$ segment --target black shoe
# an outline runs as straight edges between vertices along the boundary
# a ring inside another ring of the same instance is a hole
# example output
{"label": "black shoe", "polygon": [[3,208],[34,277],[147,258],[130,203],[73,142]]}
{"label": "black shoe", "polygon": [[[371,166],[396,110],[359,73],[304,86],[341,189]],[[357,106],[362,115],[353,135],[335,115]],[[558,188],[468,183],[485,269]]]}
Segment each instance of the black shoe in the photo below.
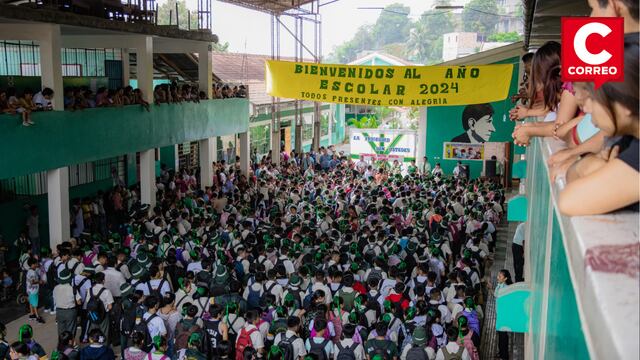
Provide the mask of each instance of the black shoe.
{"label": "black shoe", "polygon": [[37,320],[38,323],[45,324],[45,322],[43,318],[42,317],[38,317]]}
{"label": "black shoe", "polygon": [[37,317],[34,315],[29,315],[29,320],[35,320]]}

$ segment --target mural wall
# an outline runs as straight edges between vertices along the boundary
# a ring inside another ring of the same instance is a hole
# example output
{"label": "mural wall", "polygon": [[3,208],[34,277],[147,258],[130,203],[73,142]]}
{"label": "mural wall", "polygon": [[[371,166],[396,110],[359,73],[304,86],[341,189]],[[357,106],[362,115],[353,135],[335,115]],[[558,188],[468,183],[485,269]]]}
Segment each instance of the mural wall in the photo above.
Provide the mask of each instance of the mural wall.
{"label": "mural wall", "polygon": [[[443,158],[444,143],[469,143],[472,147],[485,142],[503,142],[512,140],[511,135],[515,124],[509,120],[508,113],[513,106],[509,95],[506,100],[484,104],[472,104],[464,106],[451,106],[431,107],[427,108],[426,155],[433,167],[438,161],[446,173],[451,173],[458,160],[452,158],[448,159]],[[511,76],[509,94],[516,94],[518,87],[519,57],[513,57],[494,64],[514,64]],[[469,165],[471,178],[479,177],[482,170],[483,162],[476,160],[459,160]],[[513,151],[510,156],[511,161],[513,157]]]}

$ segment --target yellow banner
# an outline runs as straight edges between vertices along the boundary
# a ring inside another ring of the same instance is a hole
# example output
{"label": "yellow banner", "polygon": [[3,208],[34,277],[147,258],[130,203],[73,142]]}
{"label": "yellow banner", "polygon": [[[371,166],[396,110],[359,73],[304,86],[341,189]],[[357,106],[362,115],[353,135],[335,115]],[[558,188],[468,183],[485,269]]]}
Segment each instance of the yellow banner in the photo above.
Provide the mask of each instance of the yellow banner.
{"label": "yellow banner", "polygon": [[428,106],[461,105],[493,102],[505,99],[508,95],[513,64],[456,66],[362,66],[330,64],[303,63],[283,61],[267,61],[265,74],[267,93],[276,97],[336,103],[383,106]]}

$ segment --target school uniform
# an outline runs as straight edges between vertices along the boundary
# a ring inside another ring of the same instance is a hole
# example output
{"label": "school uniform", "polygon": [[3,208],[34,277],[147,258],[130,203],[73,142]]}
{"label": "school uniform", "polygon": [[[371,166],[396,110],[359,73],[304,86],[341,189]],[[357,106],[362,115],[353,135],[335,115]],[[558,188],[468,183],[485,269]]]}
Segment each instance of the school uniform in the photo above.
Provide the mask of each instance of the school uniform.
{"label": "school uniform", "polygon": [[77,302],[81,301],[82,299],[79,293],[73,289],[71,284],[58,284],[53,290],[53,296],[56,306],[56,318],[58,333],[58,337],[65,331],[71,332],[71,334],[75,334],[77,326]]}

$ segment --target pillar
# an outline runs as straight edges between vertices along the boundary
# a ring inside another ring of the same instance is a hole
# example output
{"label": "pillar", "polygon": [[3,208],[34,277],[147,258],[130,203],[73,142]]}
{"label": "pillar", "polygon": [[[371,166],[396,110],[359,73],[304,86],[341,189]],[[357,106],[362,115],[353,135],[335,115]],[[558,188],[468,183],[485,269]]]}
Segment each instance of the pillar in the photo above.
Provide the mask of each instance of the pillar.
{"label": "pillar", "polygon": [[151,149],[140,152],[140,193],[141,203],[151,205],[151,207],[155,206],[156,200],[155,192],[156,194],[155,159],[155,149]]}
{"label": "pillar", "polygon": [[419,111],[418,122],[417,142],[416,147],[416,164],[421,170],[423,163],[423,158],[426,153],[426,142],[427,112],[427,107],[421,107]]}
{"label": "pillar", "polygon": [[198,67],[199,91],[205,91],[208,99],[212,99],[212,62],[211,45],[207,43],[200,47],[198,54]]}
{"label": "pillar", "polygon": [[278,104],[272,105],[271,110],[271,139],[271,143],[272,163],[276,166],[280,164],[280,141],[281,143],[280,134],[280,127],[279,108]]}
{"label": "pillar", "polygon": [[239,138],[240,137],[239,141],[240,153],[240,169],[243,174],[248,177],[250,169],[250,140],[249,131],[245,131],[247,132],[240,133]]}
{"label": "pillar", "polygon": [[68,166],[47,171],[47,188],[50,244],[51,248],[55,248],[55,246],[70,239],[70,222],[69,199],[69,177]]}
{"label": "pillar", "polygon": [[312,150],[315,152],[319,151],[321,140],[321,117],[320,104],[314,101],[314,106],[313,127],[313,131]]}
{"label": "pillar", "polygon": [[122,51],[122,81],[123,87],[129,86],[130,74],[129,49],[128,48],[121,49]]}
{"label": "pillar", "polygon": [[62,44],[61,39],[60,25],[49,25],[46,33],[40,34],[39,45],[42,88],[47,87],[51,88],[55,92],[52,101],[53,109],[62,112],[64,108],[62,74],[61,53]]}
{"label": "pillar", "polygon": [[205,190],[205,187],[211,187],[213,184],[213,163],[216,157],[216,137],[205,139],[199,141],[199,150],[200,172],[200,177],[201,189]]}
{"label": "pillar", "polygon": [[136,73],[138,84],[138,88],[142,91],[144,99],[149,103],[153,103],[153,38],[150,36],[141,36],[135,41],[136,47],[135,49],[137,58],[136,59]]}

